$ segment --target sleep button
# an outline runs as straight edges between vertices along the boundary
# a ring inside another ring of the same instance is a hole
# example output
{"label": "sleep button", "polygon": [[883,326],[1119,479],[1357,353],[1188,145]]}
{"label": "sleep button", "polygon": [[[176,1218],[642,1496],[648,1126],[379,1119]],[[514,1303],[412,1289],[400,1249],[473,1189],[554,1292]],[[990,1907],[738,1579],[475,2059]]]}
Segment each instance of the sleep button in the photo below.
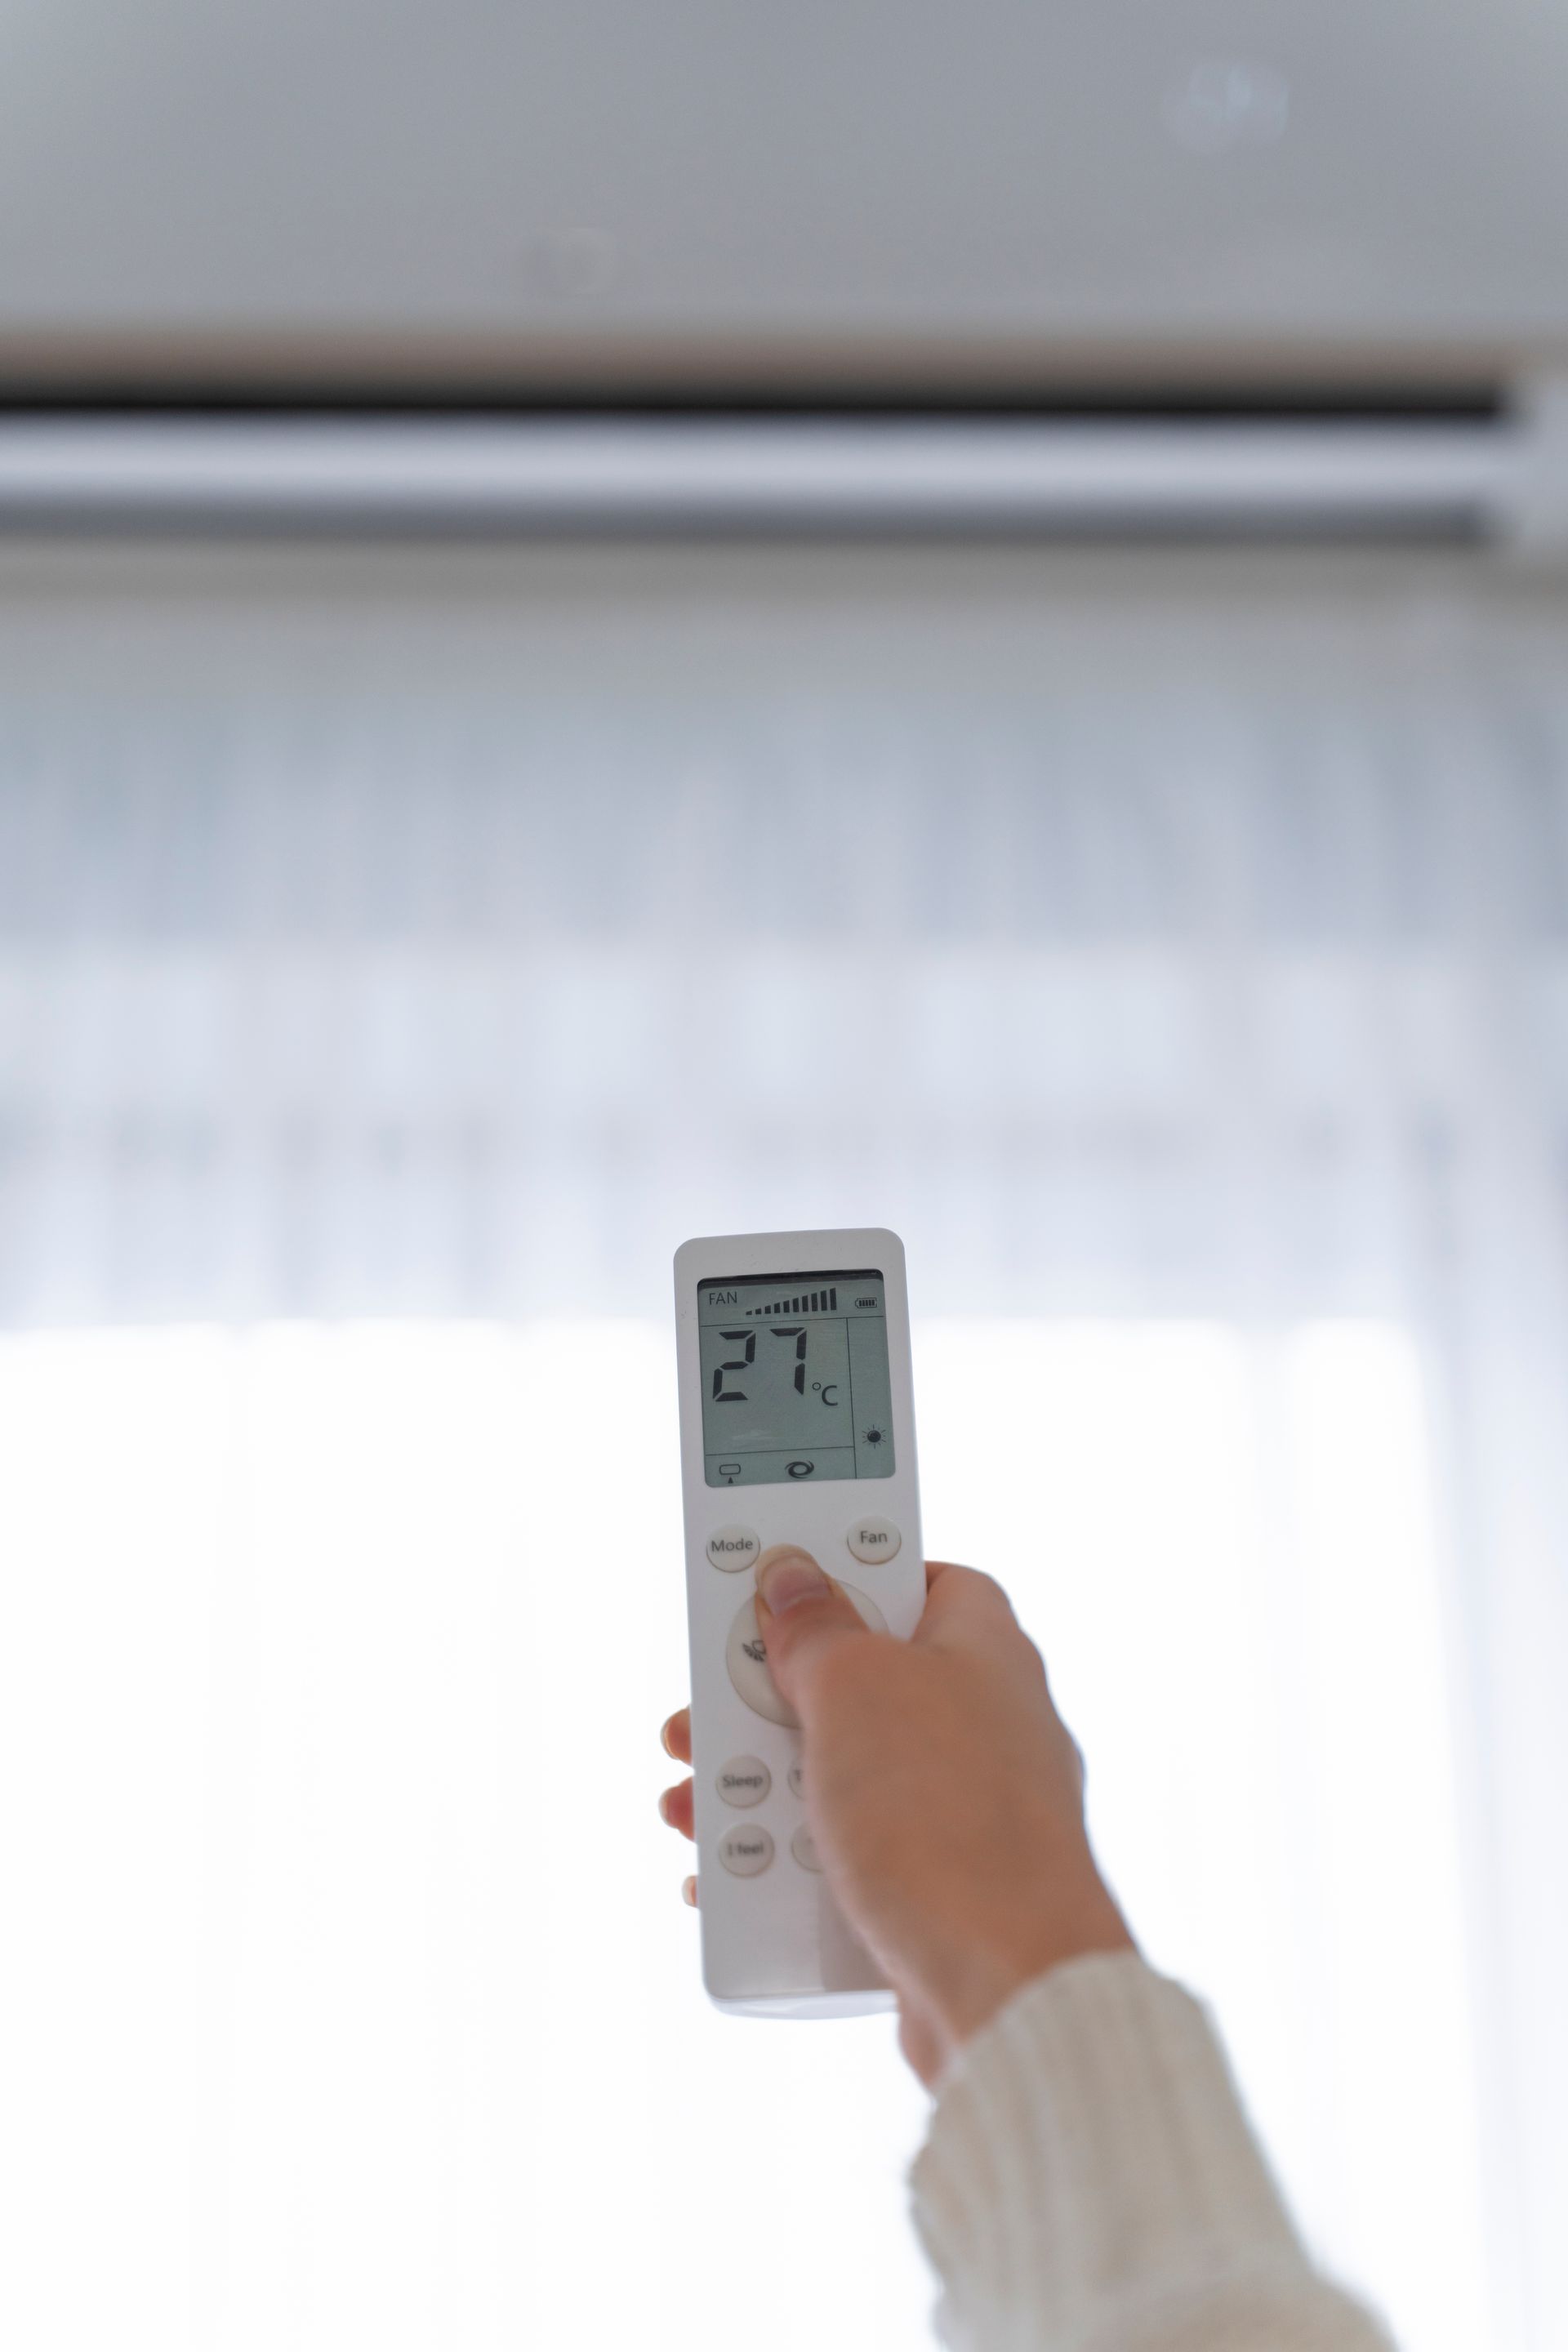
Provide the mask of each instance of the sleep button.
{"label": "sleep button", "polygon": [[761,1547],[758,1534],[752,1528],[738,1524],[729,1524],[715,1529],[707,1539],[706,1551],[710,1562],[718,1569],[730,1572],[751,1569],[760,1555]]}
{"label": "sleep button", "polygon": [[868,1564],[894,1558],[901,1547],[900,1532],[891,1522],[881,1518],[861,1518],[852,1523],[846,1533],[847,1547],[858,1560]]}
{"label": "sleep button", "polygon": [[741,1756],[731,1759],[717,1775],[717,1785],[720,1795],[727,1804],[739,1808],[750,1808],[762,1802],[770,1792],[772,1782],[769,1768],[762,1759],[752,1756]]}

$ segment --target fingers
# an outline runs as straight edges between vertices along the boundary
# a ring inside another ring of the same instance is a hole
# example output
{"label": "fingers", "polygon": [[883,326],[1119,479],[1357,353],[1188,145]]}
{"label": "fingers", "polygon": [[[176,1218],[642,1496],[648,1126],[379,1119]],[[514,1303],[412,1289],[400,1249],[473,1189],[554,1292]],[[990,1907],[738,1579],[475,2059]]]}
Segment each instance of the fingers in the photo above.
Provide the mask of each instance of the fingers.
{"label": "fingers", "polygon": [[[693,1780],[689,1778],[662,1791],[658,1801],[660,1817],[689,1840],[695,1840]],[[691,1733],[689,1706],[678,1710],[661,1726],[660,1739],[666,1752],[679,1762],[691,1763]],[[697,1908],[699,1897],[696,1875],[688,1875],[681,1884],[681,1899],[689,1907]]]}
{"label": "fingers", "polygon": [[694,1820],[693,1781],[690,1778],[662,1791],[658,1801],[658,1812],[663,1821],[689,1839],[695,1839]]}
{"label": "fingers", "polygon": [[913,1639],[920,1643],[963,1643],[1002,1630],[1017,1631],[1016,1620],[1005,1590],[991,1576],[967,1567],[946,1562],[928,1564],[927,1601]]}
{"label": "fingers", "polygon": [[668,1718],[661,1728],[660,1738],[665,1750],[674,1760],[689,1765],[692,1760],[690,1711],[689,1706],[679,1710]]}

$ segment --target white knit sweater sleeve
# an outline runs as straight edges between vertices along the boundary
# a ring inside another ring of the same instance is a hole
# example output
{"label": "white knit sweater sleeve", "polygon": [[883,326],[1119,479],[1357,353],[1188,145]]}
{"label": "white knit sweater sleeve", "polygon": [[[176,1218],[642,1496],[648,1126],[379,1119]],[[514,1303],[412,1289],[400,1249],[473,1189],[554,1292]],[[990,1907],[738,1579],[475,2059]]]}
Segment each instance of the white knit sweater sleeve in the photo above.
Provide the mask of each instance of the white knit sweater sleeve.
{"label": "white knit sweater sleeve", "polygon": [[1368,2313],[1314,2268],[1297,2236],[1244,2113],[1215,2032],[1197,2000],[1131,1953],[1089,1956],[1060,1966],[1025,1988],[962,2052],[942,2084],[928,2137],[910,2175],[915,2224],[942,2284],[937,2331],[953,2352],[1388,2352],[1389,2337]]}

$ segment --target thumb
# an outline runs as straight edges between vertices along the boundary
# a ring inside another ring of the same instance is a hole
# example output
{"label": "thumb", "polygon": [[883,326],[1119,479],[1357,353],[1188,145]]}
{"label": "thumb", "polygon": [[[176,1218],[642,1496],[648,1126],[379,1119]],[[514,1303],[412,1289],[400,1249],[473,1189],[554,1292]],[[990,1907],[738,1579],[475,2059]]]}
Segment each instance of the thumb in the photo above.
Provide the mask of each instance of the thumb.
{"label": "thumb", "polygon": [[801,1714],[814,1659],[846,1638],[865,1637],[868,1630],[852,1602],[807,1552],[792,1546],[780,1546],[764,1552],[756,1565],[756,1613],[773,1681],[784,1698]]}

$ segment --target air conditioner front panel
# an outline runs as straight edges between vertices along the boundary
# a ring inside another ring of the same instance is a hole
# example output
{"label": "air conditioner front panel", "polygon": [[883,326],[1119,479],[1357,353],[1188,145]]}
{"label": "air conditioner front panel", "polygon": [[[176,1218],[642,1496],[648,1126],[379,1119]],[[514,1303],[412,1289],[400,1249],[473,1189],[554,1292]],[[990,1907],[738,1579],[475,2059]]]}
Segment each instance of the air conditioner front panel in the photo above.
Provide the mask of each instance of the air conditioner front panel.
{"label": "air conditioner front panel", "polygon": [[974,0],[963,10],[896,0],[798,0],[787,10],[731,0],[248,0],[217,12],[205,0],[127,10],[121,0],[79,0],[12,21],[0,87],[0,375],[19,383],[58,365],[172,376],[213,365],[431,373],[722,375],[879,368],[921,354],[982,373],[1187,357],[1205,365],[1481,368],[1568,349],[1568,12],[1517,0],[1331,0],[1289,11],[1226,0]]}

